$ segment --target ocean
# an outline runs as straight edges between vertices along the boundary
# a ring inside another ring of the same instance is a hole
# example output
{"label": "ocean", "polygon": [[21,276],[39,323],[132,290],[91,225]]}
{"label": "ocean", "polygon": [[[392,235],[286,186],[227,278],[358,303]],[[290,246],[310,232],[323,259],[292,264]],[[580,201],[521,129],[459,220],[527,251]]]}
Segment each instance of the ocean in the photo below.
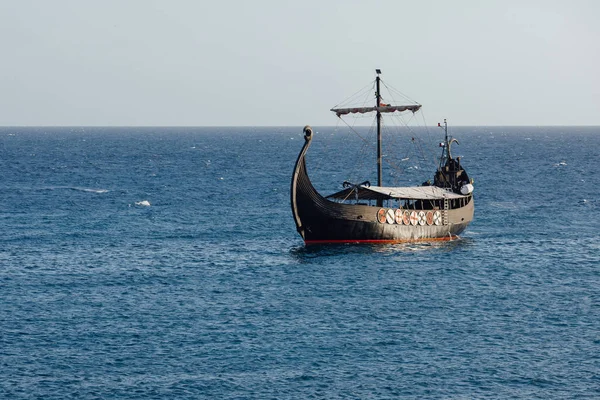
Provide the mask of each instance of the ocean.
{"label": "ocean", "polygon": [[[475,219],[458,241],[431,244],[305,246],[295,230],[289,199],[290,174],[303,143],[302,127],[184,128],[0,128],[0,399],[207,399],[600,398],[600,127],[453,127],[451,132],[461,143],[452,147],[475,182]],[[330,127],[319,127],[308,155],[308,170],[318,190],[326,194],[337,191],[348,177],[340,167],[344,158],[355,163],[354,173],[374,182],[375,160],[356,155],[357,147]],[[397,158],[407,166],[402,172],[388,169],[389,176],[414,184],[433,177],[434,168],[417,163],[411,154],[398,150]],[[433,129],[430,142],[442,137]]]}

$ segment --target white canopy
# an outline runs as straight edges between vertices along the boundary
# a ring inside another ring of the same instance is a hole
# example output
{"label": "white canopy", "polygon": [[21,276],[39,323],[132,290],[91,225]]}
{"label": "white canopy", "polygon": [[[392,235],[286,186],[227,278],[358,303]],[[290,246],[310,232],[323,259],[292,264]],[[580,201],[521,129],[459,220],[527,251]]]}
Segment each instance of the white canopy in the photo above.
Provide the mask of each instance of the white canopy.
{"label": "white canopy", "polygon": [[384,187],[372,186],[367,189],[387,196],[391,198],[414,199],[426,199],[430,200],[443,198],[454,199],[464,197],[451,191],[435,186],[398,187]]}
{"label": "white canopy", "polygon": [[[358,186],[358,197],[365,200],[382,198],[387,199],[428,200],[445,199],[455,199],[467,197],[439,187],[435,186],[396,187],[386,187],[372,186],[368,187],[362,186]],[[348,188],[327,197],[329,198],[342,199],[349,199],[354,198],[354,188]]]}

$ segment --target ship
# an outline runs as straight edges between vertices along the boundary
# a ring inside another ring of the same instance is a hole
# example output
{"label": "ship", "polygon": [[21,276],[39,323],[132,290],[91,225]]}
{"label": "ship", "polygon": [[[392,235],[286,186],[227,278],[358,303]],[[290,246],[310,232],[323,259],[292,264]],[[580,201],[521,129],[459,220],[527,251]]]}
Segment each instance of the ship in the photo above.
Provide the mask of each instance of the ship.
{"label": "ship", "polygon": [[388,244],[411,242],[457,240],[474,218],[473,180],[468,176],[461,162],[461,157],[452,158],[451,147],[453,143],[458,143],[457,139],[448,136],[448,125],[445,119],[443,125],[437,124],[445,131],[444,140],[438,145],[443,149],[432,179],[416,186],[385,186],[382,180],[382,126],[384,116],[395,113],[418,113],[422,106],[418,103],[394,105],[383,101],[381,93],[381,70],[377,69],[373,86],[375,104],[371,106],[349,107],[335,107],[330,110],[339,118],[349,114],[373,114],[376,120],[377,132],[377,185],[372,185],[368,180],[355,184],[344,180],[342,190],[326,196],[321,195],[314,187],[307,172],[306,155],[316,132],[308,125],[303,128],[304,143],[297,158],[291,180],[291,208],[297,231],[306,245],[321,244],[352,243]]}

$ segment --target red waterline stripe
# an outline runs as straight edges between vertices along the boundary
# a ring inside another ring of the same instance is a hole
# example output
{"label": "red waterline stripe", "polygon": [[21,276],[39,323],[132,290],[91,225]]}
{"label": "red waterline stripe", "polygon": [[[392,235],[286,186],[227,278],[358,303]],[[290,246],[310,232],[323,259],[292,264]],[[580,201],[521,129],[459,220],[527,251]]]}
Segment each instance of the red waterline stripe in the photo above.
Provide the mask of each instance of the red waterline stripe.
{"label": "red waterline stripe", "polygon": [[461,238],[457,235],[452,236],[448,236],[437,238],[408,239],[376,239],[354,240],[305,240],[305,244],[309,245],[312,244],[392,244],[405,243],[418,242],[441,241],[449,241]]}

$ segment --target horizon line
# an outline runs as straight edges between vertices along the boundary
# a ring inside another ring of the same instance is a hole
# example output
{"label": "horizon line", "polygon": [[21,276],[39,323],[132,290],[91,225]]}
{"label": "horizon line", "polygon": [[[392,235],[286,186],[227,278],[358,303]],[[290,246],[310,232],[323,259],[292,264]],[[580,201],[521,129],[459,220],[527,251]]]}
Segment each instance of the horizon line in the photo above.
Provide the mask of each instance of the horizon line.
{"label": "horizon line", "polygon": [[[308,124],[302,125],[0,125],[0,129],[5,128],[286,128],[303,127]],[[546,127],[600,127],[600,124],[596,125],[543,125],[539,124],[509,125],[498,125],[494,124],[488,125],[460,125],[452,125],[453,128],[458,127]],[[340,128],[336,125],[310,125],[311,127],[328,128]],[[370,128],[372,125],[355,125],[354,128]],[[432,126],[437,128],[437,124],[431,125],[423,125],[422,127]]]}

